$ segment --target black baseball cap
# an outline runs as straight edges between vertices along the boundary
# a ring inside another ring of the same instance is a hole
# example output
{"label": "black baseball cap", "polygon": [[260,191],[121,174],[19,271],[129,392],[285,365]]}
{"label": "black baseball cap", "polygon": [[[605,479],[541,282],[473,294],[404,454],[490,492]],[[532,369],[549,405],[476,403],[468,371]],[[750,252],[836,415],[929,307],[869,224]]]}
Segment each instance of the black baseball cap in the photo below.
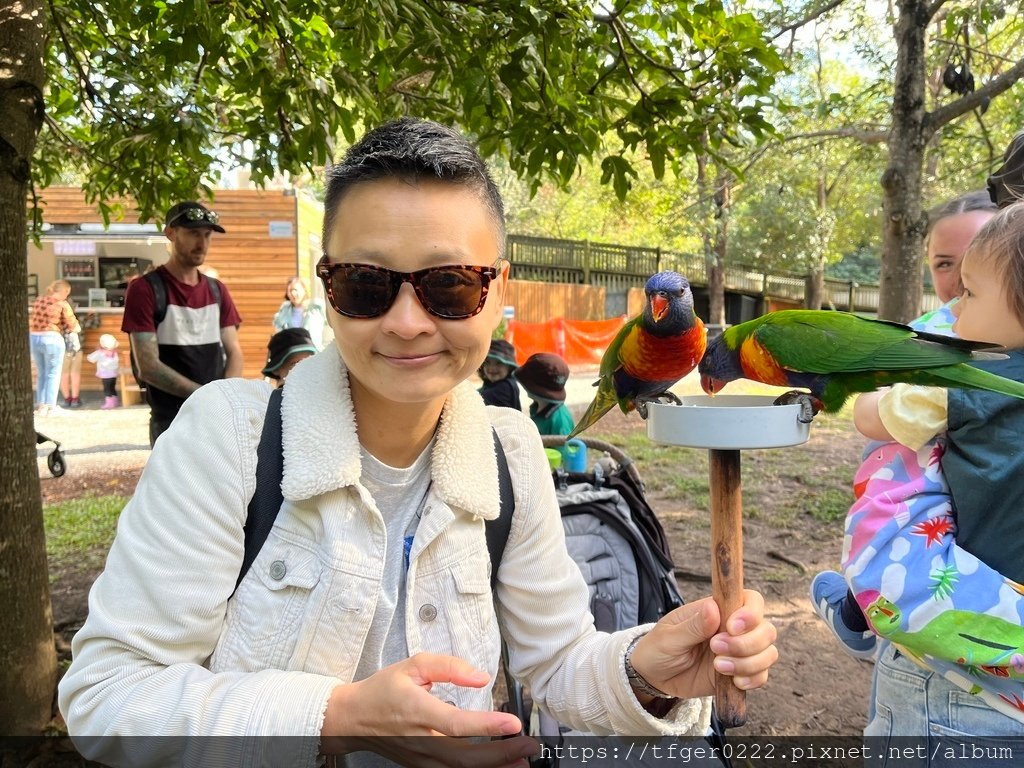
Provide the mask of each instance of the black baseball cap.
{"label": "black baseball cap", "polygon": [[227,232],[219,223],[219,215],[198,202],[192,201],[184,201],[175,204],[168,210],[165,220],[166,226],[175,227],[182,227],[191,229],[200,228],[209,228],[220,233]]}

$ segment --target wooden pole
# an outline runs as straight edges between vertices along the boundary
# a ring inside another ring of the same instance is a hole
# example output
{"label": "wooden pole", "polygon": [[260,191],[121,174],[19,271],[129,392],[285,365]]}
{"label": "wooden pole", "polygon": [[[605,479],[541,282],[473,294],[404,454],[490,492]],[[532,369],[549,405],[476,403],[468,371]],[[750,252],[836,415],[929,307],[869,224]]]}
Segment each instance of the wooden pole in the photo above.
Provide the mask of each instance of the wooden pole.
{"label": "wooden pole", "polygon": [[[710,449],[709,454],[709,483],[711,498],[712,578],[712,592],[722,616],[720,631],[724,631],[726,619],[743,604],[742,501],[740,450]],[[715,704],[718,717],[727,729],[745,724],[746,719],[746,693],[733,685],[731,676],[716,674]]]}

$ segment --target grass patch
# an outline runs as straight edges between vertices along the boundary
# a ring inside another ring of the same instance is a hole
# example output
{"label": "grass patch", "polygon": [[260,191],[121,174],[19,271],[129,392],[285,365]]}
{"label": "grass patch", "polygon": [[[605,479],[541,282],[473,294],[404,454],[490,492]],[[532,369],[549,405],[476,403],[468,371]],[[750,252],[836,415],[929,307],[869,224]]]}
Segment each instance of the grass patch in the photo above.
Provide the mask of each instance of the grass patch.
{"label": "grass patch", "polygon": [[843,520],[849,508],[853,502],[853,496],[851,491],[847,489],[828,488],[817,491],[812,504],[807,510],[812,517],[826,523]]}
{"label": "grass patch", "polygon": [[669,479],[669,485],[664,494],[666,498],[684,500],[697,509],[710,509],[710,501],[707,476],[705,472],[701,477],[678,475]]}
{"label": "grass patch", "polygon": [[88,496],[44,506],[43,510],[47,551],[51,572],[61,569],[70,568],[81,570],[102,566],[115,534],[118,517],[128,500],[126,496]]}

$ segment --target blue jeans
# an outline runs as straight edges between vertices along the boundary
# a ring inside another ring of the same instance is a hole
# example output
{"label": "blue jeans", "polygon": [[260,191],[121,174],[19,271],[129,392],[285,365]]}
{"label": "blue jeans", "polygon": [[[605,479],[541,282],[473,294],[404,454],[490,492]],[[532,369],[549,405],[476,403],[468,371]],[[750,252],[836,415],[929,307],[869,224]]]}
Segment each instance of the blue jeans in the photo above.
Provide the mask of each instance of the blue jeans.
{"label": "blue jeans", "polygon": [[37,381],[35,393],[35,406],[44,405],[52,406],[56,404],[65,349],[65,344],[62,334],[52,332],[30,333],[30,345],[32,357],[37,370]]}
{"label": "blue jeans", "polygon": [[[926,670],[896,651],[892,643],[886,643],[875,666],[872,684],[872,700],[869,705],[869,722],[864,732],[878,749],[873,752],[889,752],[885,748],[888,739],[897,737],[927,737],[929,743],[928,756],[911,763],[904,759],[891,764],[904,768],[912,764],[916,767],[948,765],[944,755],[947,745],[958,750],[965,742],[984,749],[1005,745],[1005,737],[1024,737],[1024,724],[997,711],[936,673]],[[1004,768],[1010,764],[1004,759],[993,762],[975,759],[969,761],[972,768],[991,765]],[[884,757],[868,763],[873,766],[888,765]]]}

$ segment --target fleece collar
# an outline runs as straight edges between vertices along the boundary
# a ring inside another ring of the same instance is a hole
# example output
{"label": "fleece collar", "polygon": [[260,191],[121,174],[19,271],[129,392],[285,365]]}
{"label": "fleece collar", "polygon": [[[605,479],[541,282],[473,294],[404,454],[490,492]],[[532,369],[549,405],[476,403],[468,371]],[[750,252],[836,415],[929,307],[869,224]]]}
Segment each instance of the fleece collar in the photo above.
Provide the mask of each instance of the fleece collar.
{"label": "fleece collar", "polygon": [[[336,347],[332,346],[296,366],[288,376],[282,399],[283,443],[284,466],[282,488],[284,499],[297,501],[358,483],[361,467],[357,429],[346,367]],[[475,388],[467,382],[463,382],[450,393],[443,410],[431,458],[431,473],[434,493],[451,507],[484,519],[496,518],[499,511],[497,467],[490,422],[483,402]]]}

